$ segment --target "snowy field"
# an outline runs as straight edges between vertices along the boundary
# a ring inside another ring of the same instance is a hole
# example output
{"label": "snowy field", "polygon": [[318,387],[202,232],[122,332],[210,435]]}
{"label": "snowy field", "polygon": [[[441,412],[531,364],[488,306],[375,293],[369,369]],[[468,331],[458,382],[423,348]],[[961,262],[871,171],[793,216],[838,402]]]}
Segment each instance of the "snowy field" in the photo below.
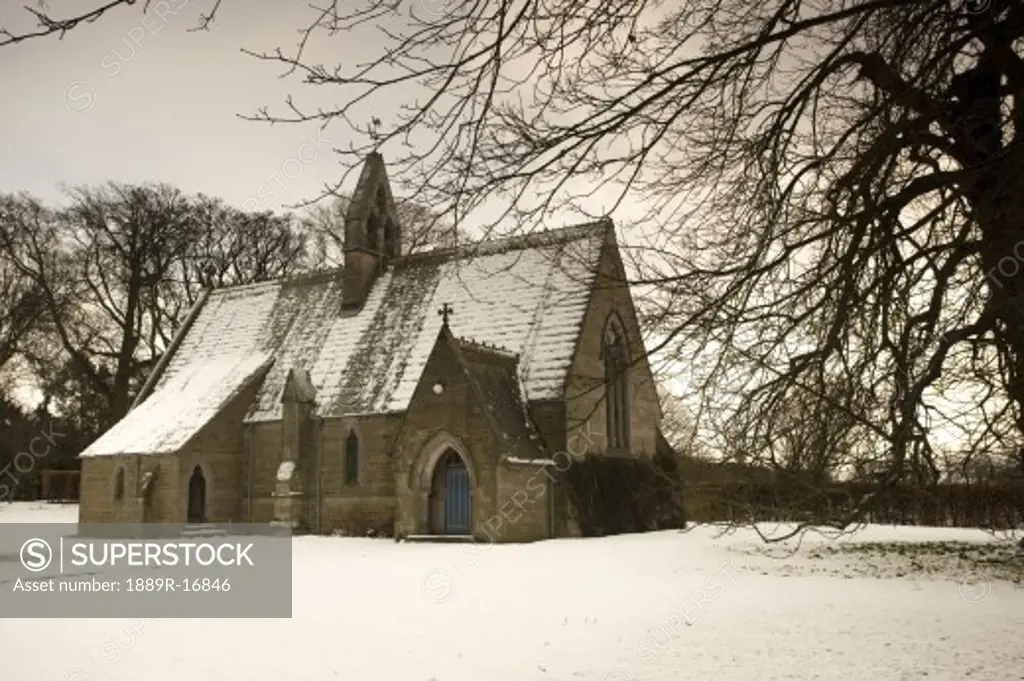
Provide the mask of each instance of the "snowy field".
{"label": "snowy field", "polygon": [[[978,531],[874,526],[838,541],[810,535],[799,545],[763,547],[749,530],[725,535],[711,527],[600,539],[551,541],[517,546],[397,544],[389,540],[304,537],[293,540],[293,618],[289,620],[0,620],[1,670],[4,681],[310,681],[357,679],[371,681],[553,681],[702,680],[741,681],[822,679],[830,681],[930,679],[998,681],[1024,679],[1024,595],[1020,559],[1014,559],[1005,539]],[[0,505],[0,522],[76,522],[77,507],[34,504]]]}

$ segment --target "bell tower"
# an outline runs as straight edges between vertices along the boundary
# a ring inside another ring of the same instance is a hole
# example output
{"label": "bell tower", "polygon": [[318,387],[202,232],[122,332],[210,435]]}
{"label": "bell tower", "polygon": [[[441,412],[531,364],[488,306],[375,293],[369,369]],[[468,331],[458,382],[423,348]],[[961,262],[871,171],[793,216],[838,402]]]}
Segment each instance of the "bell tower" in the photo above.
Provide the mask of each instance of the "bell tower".
{"label": "bell tower", "polygon": [[378,275],[386,269],[390,261],[401,255],[401,233],[396,210],[383,159],[379,152],[372,152],[367,156],[345,217],[343,304],[345,308],[356,308],[362,305]]}

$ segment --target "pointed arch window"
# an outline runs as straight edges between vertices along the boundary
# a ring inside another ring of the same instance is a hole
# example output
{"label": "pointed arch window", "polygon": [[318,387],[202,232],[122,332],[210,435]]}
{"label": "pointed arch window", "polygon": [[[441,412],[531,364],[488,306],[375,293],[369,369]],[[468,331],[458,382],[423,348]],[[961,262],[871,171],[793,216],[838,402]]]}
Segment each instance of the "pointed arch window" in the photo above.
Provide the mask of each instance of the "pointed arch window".
{"label": "pointed arch window", "polygon": [[629,373],[629,352],[623,325],[617,315],[612,314],[606,325],[602,348],[604,364],[606,408],[606,416],[608,447],[612,449],[628,448],[629,439],[629,403],[628,399]]}
{"label": "pointed arch window", "polygon": [[125,474],[124,469],[119,467],[115,475],[114,488],[114,499],[119,501],[123,499],[125,487]]}
{"label": "pointed arch window", "polygon": [[359,484],[360,456],[360,445],[358,437],[354,431],[350,431],[345,443],[344,468],[344,480],[346,486],[355,486]]}

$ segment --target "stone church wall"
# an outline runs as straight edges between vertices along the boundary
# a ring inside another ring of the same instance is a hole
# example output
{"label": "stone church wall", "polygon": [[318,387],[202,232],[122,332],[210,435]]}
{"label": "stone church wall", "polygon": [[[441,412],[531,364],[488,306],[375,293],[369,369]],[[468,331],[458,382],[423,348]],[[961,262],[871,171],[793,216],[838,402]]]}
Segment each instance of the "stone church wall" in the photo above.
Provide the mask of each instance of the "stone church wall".
{"label": "stone church wall", "polygon": [[[94,523],[131,523],[140,521],[141,502],[136,497],[139,481],[139,456],[119,456],[117,457],[90,457],[82,460],[80,482],[79,522],[83,524]],[[120,499],[115,498],[115,480],[119,469],[124,471],[124,496]]]}
{"label": "stone church wall", "polygon": [[[429,533],[425,517],[430,471],[424,468],[424,457],[431,455],[446,433],[456,434],[472,460],[466,463],[471,471],[472,495],[471,499],[472,531],[475,536],[484,536],[482,525],[495,511],[497,449],[487,420],[451,348],[446,344],[439,344],[427,364],[420,382],[407,410],[400,441],[396,447],[396,490],[399,500],[395,531],[400,535]],[[435,383],[444,386],[440,395],[434,392]]]}
{"label": "stone church wall", "polygon": [[[176,455],[133,455],[113,457],[88,457],[82,460],[79,523],[144,522],[185,523],[189,478],[195,465],[201,465],[206,479],[207,521],[222,523],[243,521],[244,484],[243,465],[243,417],[256,392],[257,386],[253,385],[238,395]],[[156,471],[149,503],[145,504],[141,496],[141,484],[146,473]],[[123,468],[125,472],[124,496],[119,500],[115,499],[114,488],[117,468]]]}
{"label": "stone church wall", "polygon": [[258,382],[239,393],[214,419],[213,418],[179,454],[178,512],[180,517],[176,522],[184,522],[187,510],[189,478],[197,465],[202,468],[206,482],[206,521],[212,523],[246,522],[244,503],[246,486],[244,434],[243,419],[259,388]]}
{"label": "stone church wall", "polygon": [[[365,535],[369,533],[390,535],[393,527],[396,504],[394,471],[390,451],[401,421],[401,415],[374,415],[363,417],[351,417],[325,420],[323,425],[322,484],[321,532],[328,533],[337,531],[350,535]],[[358,485],[345,485],[345,448],[348,435],[354,430],[360,445],[360,463]]]}
{"label": "stone church wall", "polygon": [[[502,452],[451,347],[442,342],[434,350],[406,413],[305,421],[298,447],[298,485],[303,495],[297,513],[304,530],[362,535],[372,532],[403,535],[428,533],[426,506],[430,480],[429,457],[446,447],[445,434],[454,434],[457,446],[467,458],[472,480],[472,533],[482,541],[521,541],[576,533],[562,485],[547,485],[547,477],[535,466],[498,465]],[[258,386],[252,386],[234,399],[177,455],[165,457],[95,457],[82,460],[80,522],[185,522],[189,476],[196,465],[202,466],[207,482],[207,520],[211,522],[249,522],[269,522],[275,519],[275,492],[284,443],[281,421],[243,425],[243,420]],[[607,450],[601,350],[604,327],[613,310],[623,320],[634,360],[644,348],[628,291],[622,281],[621,264],[614,248],[606,248],[599,270],[601,274],[587,310],[567,383],[568,399],[531,403],[537,426],[553,455],[565,452],[575,456]],[[638,361],[630,371],[630,449],[622,454],[649,456],[655,452],[659,405],[648,361]],[[345,485],[345,441],[353,429],[360,442],[360,472],[357,485]],[[136,496],[142,476],[156,464],[161,468],[147,507]],[[125,469],[125,498],[114,500],[114,479],[119,465]],[[435,384],[444,385],[440,395],[434,391]]]}
{"label": "stone church wall", "polygon": [[[277,471],[282,455],[281,421],[254,423],[245,427],[251,430],[248,437],[251,454],[244,454],[244,466],[248,467],[251,455],[252,495],[251,511],[252,515],[251,523],[268,523],[274,521],[274,495]],[[249,481],[247,475],[243,483],[247,488],[243,491],[243,504],[248,522],[249,505],[247,497]]]}
{"label": "stone church wall", "polygon": [[[530,465],[503,465],[498,471],[498,487],[496,512],[485,523],[485,539],[494,542],[513,542],[531,541],[551,537],[550,511],[552,500],[553,483],[542,467]],[[555,477],[555,473],[551,471],[551,477]]]}
{"label": "stone church wall", "polygon": [[[567,385],[566,445],[573,454],[583,451],[592,453],[605,451],[607,447],[605,436],[607,432],[604,396],[604,366],[601,352],[604,330],[610,315],[615,311],[624,324],[633,361],[644,352],[644,345],[628,289],[623,282],[621,265],[614,248],[606,248],[599,267],[599,274],[585,318]],[[657,394],[649,363],[642,359],[631,365],[629,401],[630,415],[630,454],[635,455],[654,456],[659,415]]]}

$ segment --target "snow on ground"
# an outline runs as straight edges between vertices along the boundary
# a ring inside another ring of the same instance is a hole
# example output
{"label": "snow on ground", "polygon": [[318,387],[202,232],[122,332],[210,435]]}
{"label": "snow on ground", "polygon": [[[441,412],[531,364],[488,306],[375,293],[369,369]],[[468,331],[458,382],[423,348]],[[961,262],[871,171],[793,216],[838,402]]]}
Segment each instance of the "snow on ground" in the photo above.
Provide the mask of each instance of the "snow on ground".
{"label": "snow on ground", "polygon": [[78,504],[53,504],[42,502],[28,502],[8,503],[0,502],[0,523],[77,523],[78,517]]}
{"label": "snow on ground", "polygon": [[[710,526],[687,531],[505,546],[399,544],[386,540],[302,536],[293,541],[293,618],[289,620],[147,620],[135,634],[128,620],[0,620],[0,641],[8,653],[0,663],[4,678],[19,681],[159,681],[187,679],[229,681],[320,681],[333,679],[487,681],[768,680],[1004,680],[1024,678],[1024,597],[1019,568],[991,569],[971,556],[985,556],[1006,543],[976,530],[874,527],[836,542],[810,535],[794,553],[795,544],[765,548],[749,530],[725,534]],[[74,522],[75,506],[0,505],[0,522]],[[928,561],[929,570],[912,570],[912,561]]]}

